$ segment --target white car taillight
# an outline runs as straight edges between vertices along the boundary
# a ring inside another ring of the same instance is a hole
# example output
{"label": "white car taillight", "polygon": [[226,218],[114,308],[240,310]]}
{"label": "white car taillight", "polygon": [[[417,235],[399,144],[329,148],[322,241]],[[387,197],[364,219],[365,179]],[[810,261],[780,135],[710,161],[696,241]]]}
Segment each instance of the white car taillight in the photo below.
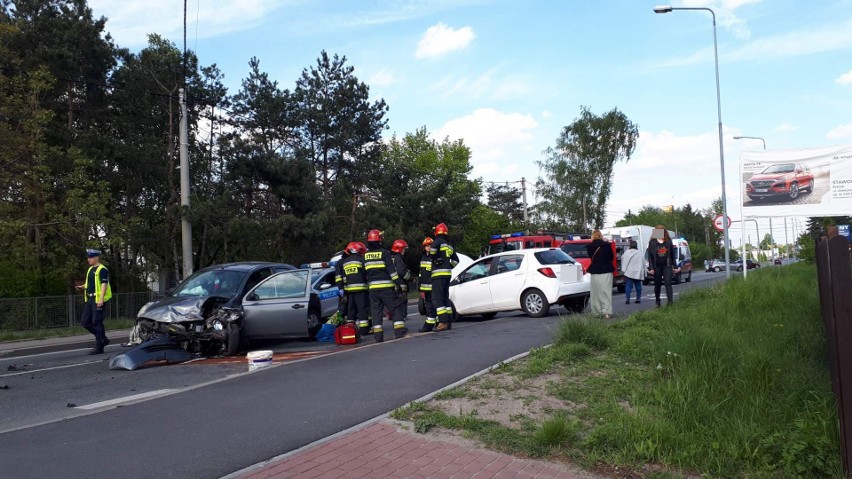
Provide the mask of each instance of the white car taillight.
{"label": "white car taillight", "polygon": [[548,267],[542,267],[544,268],[539,268],[537,271],[543,275],[549,278],[555,278],[557,277],[555,273],[552,268]]}

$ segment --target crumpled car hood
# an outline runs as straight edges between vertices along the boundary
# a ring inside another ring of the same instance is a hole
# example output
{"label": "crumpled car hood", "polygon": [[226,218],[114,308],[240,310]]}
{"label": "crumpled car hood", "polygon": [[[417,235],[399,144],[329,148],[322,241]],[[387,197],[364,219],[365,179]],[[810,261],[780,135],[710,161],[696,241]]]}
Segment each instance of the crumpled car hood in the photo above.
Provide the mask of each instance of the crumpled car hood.
{"label": "crumpled car hood", "polygon": [[159,322],[172,323],[190,321],[196,321],[202,319],[200,314],[202,306],[209,297],[167,297],[158,301],[152,305],[139,316]]}

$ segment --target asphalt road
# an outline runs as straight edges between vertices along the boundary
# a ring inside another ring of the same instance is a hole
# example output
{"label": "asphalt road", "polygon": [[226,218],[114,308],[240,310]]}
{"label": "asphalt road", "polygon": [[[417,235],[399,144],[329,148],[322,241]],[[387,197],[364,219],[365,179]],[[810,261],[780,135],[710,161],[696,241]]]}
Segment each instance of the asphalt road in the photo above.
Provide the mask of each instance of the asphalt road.
{"label": "asphalt road", "polygon": [[[104,360],[81,364],[92,359],[79,350],[0,360],[0,384],[11,388],[0,391],[0,420],[0,458],[4,476],[20,478],[71,477],[102,478],[216,478],[292,450],[379,415],[515,355],[549,343],[563,310],[558,308],[548,317],[536,319],[514,313],[489,321],[462,321],[450,332],[418,335],[373,346],[368,338],[361,347],[341,348],[326,344],[291,342],[270,345],[278,351],[317,351],[325,354],[307,360],[286,363],[248,374],[244,362],[175,365],[132,371],[109,371]],[[653,307],[653,286],[643,288],[643,303],[626,305],[619,293],[612,296],[616,315]],[[79,409],[84,405],[146,393],[166,393],[149,399],[92,409]],[[725,278],[724,274],[695,272],[693,282],[675,286],[675,294]],[[28,361],[30,371],[8,371],[8,362]],[[416,329],[423,321],[416,312],[410,316],[410,329]],[[37,372],[31,368],[55,368]]]}

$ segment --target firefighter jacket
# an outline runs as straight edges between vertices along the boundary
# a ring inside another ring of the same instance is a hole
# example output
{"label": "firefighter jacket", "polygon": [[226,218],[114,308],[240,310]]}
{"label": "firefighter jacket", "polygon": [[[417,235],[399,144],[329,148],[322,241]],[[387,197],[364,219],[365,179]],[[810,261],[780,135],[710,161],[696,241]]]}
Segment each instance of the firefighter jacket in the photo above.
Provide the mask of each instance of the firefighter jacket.
{"label": "firefighter jacket", "polygon": [[347,256],[338,262],[337,267],[337,285],[348,293],[367,291],[368,287],[364,261],[362,254],[356,253]]}
{"label": "firefighter jacket", "polygon": [[431,278],[445,277],[449,279],[452,273],[452,269],[458,262],[458,256],[452,246],[442,236],[438,236],[434,241],[430,247],[430,256],[432,260],[432,265]]}
{"label": "firefighter jacket", "polygon": [[421,259],[420,263],[419,284],[419,290],[427,292],[432,290],[431,277],[432,264],[432,260],[430,255],[427,251]]}
{"label": "firefighter jacket", "polygon": [[405,263],[403,256],[399,253],[391,252],[391,258],[396,270],[399,277],[397,281],[398,284],[406,283],[412,279],[412,275],[408,269]]}
{"label": "firefighter jacket", "polygon": [[384,248],[379,248],[375,249],[369,249],[364,255],[365,268],[367,281],[369,290],[395,289],[396,283],[399,279],[399,275],[391,259],[391,255],[390,251]]}

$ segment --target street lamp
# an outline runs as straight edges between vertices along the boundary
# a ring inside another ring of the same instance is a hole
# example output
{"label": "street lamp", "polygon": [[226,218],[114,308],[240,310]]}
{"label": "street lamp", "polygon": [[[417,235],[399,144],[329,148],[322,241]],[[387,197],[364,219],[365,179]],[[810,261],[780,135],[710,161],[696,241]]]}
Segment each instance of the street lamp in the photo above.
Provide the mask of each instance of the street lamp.
{"label": "street lamp", "polygon": [[[716,32],[716,20],[715,13],[712,9],[704,7],[673,7],[669,5],[660,6],[654,7],[654,12],[660,14],[668,13],[677,10],[705,10],[711,13],[712,17],[714,48],[715,70],[717,104],[718,120],[718,129],[722,194],[722,204],[724,244],[725,258],[726,265],[730,264],[729,232],[726,199],[724,156],[722,125],[718,59],[718,54]],[[726,267],[726,277],[730,279],[730,268]]]}
{"label": "street lamp", "polygon": [[743,139],[750,139],[761,140],[763,143],[763,149],[766,150],[766,145],[765,141],[762,137],[750,136],[735,136],[732,138],[736,140]]}

